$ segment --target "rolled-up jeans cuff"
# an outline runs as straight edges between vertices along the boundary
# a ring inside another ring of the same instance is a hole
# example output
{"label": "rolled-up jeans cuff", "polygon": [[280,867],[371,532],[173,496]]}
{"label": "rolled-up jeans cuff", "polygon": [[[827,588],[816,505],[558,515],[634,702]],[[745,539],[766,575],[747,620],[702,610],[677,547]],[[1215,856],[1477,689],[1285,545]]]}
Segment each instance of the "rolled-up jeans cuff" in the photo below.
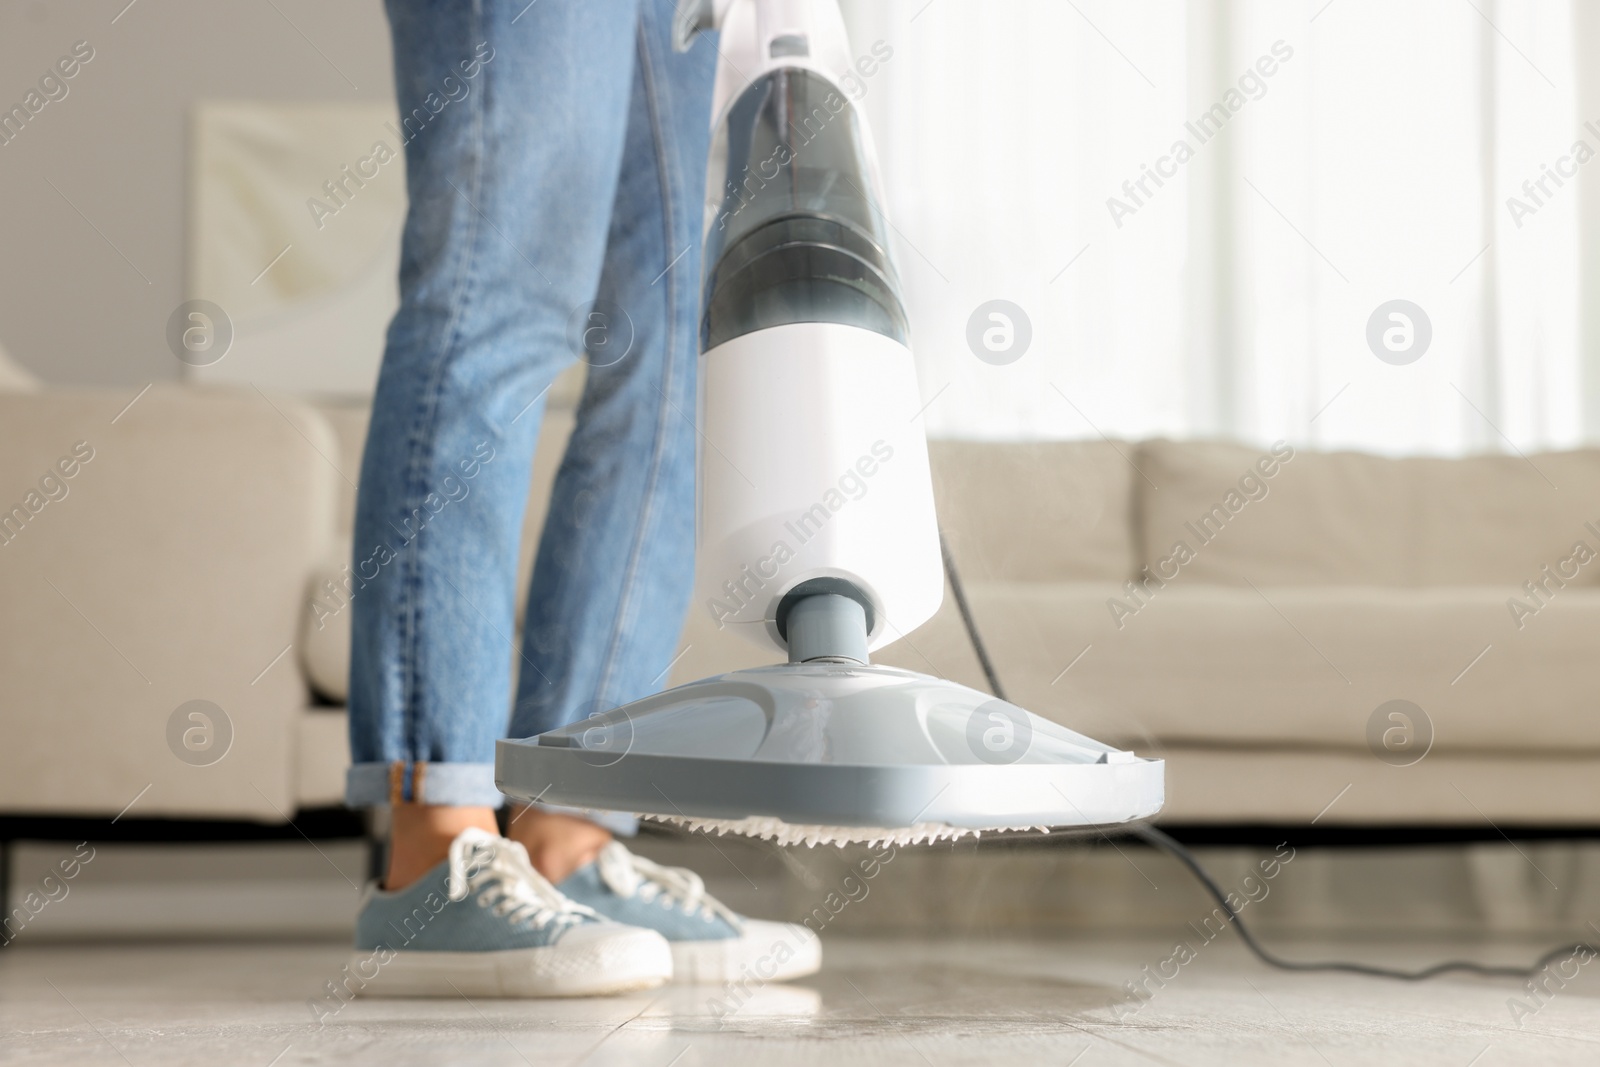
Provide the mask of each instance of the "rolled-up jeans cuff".
{"label": "rolled-up jeans cuff", "polygon": [[394,761],[354,764],[347,773],[346,804],[352,807],[390,805],[407,801],[435,805],[499,808],[507,798],[494,786],[494,763],[438,763]]}
{"label": "rolled-up jeans cuff", "polygon": [[633,837],[638,833],[639,820],[636,816],[624,812],[608,810],[576,808],[539,803],[528,805],[542,811],[582,818],[594,823],[618,836]]}

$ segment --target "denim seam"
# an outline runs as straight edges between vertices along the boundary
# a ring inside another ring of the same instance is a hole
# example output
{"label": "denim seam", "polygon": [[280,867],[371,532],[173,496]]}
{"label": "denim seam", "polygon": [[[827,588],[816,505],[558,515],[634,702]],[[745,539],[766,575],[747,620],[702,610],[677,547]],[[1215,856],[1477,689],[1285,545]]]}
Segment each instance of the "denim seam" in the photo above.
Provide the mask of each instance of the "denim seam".
{"label": "denim seam", "polygon": [[[425,488],[423,454],[433,455],[431,446],[436,440],[439,402],[450,353],[458,346],[470,294],[480,229],[478,214],[471,201],[467,201],[466,238],[462,246],[460,274],[449,304],[452,312],[413,423],[406,504],[412,514],[421,506]],[[420,666],[416,648],[420,636],[421,588],[420,541],[424,531],[419,527],[406,545],[404,579],[401,583],[401,614],[407,625],[399,651],[404,682],[401,705],[404,745],[408,761],[414,761],[420,753],[419,727],[424,717],[418,706],[421,698]],[[472,96],[472,145],[468,182],[474,197],[481,197],[482,163],[484,152],[483,123],[484,98],[488,91],[487,81],[481,92]],[[482,37],[481,0],[472,0],[472,36]]]}
{"label": "denim seam", "polygon": [[[662,376],[661,403],[658,407],[654,445],[646,475],[645,508],[641,511],[628,564],[623,573],[622,598],[617,610],[617,619],[600,675],[598,692],[609,692],[618,661],[623,635],[633,625],[629,615],[633,601],[634,579],[646,540],[646,533],[657,510],[656,494],[651,489],[659,480],[665,444],[667,416],[677,354],[678,316],[676,282],[669,268],[666,279],[667,324]],[[640,69],[650,121],[652,146],[655,151],[660,185],[665,255],[670,256],[673,243],[674,221],[670,171],[657,98],[657,83],[650,60],[647,32],[642,12],[637,32]]]}

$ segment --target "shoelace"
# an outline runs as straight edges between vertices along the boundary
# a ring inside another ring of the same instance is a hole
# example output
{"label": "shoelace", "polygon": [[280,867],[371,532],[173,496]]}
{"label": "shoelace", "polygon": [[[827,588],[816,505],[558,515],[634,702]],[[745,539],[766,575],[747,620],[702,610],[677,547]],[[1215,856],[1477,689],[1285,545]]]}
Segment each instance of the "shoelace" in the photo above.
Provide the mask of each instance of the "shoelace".
{"label": "shoelace", "polygon": [[481,831],[469,829],[457,836],[450,846],[447,890],[450,901],[459,901],[478,891],[480,904],[515,923],[564,926],[599,918],[593,910],[566,897],[534,869],[523,845]]}
{"label": "shoelace", "polygon": [[704,913],[721,917],[736,929],[742,929],[742,924],[737,914],[706,892],[702,878],[687,868],[666,867],[631,853],[620,842],[612,842],[602,850],[597,860],[597,868],[603,882],[621,897],[630,898],[636,895],[647,902],[662,894],[680,903],[688,915]]}

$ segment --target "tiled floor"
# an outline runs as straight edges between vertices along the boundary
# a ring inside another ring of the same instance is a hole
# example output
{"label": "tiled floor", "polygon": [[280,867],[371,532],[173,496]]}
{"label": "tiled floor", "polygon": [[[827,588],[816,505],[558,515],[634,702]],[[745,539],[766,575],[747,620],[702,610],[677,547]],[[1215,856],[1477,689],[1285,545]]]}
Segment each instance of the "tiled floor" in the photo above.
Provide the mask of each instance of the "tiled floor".
{"label": "tiled floor", "polygon": [[[338,944],[190,944],[81,947],[19,944],[0,951],[0,1064],[195,1064],[272,1065],[569,1064],[691,1067],[704,1064],[1052,1064],[1092,1067],[1115,1064],[1436,1065],[1455,1067],[1600,1063],[1600,966],[1586,967],[1540,1010],[1516,1023],[1508,1006],[1516,984],[1455,977],[1412,985],[1352,977],[1287,975],[1263,969],[1231,942],[1214,941],[1141,1007],[1127,998],[1123,984],[1170,954],[1171,946],[1152,941],[871,941],[834,937],[824,971],[815,980],[733,996],[714,988],[672,988],[621,998],[538,1002],[357,1000],[317,1024],[308,1003],[346,958]],[[1510,961],[1532,956],[1536,947],[1389,944],[1279,946],[1298,955],[1330,952],[1412,965],[1458,952]]]}

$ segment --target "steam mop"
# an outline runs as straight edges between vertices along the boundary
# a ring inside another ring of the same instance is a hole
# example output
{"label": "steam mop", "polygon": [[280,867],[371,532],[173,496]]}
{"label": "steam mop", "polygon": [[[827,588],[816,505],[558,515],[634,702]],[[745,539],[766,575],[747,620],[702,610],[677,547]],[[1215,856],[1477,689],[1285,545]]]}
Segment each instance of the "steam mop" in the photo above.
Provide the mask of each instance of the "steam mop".
{"label": "steam mop", "polygon": [[701,30],[720,29],[706,213],[698,411],[696,599],[727,629],[787,657],[780,665],[735,671],[686,684],[532,738],[499,742],[496,785],[515,799],[637,813],[698,829],[769,837],[781,843],[927,842],[991,830],[1109,826],[1148,818],[1164,803],[1164,763],[1113,748],[988,694],[939,678],[870,662],[869,654],[914,630],[937,612],[944,594],[941,548],[907,322],[866,118],[845,86],[861,86],[835,0],[704,0],[679,7],[679,47]]}

